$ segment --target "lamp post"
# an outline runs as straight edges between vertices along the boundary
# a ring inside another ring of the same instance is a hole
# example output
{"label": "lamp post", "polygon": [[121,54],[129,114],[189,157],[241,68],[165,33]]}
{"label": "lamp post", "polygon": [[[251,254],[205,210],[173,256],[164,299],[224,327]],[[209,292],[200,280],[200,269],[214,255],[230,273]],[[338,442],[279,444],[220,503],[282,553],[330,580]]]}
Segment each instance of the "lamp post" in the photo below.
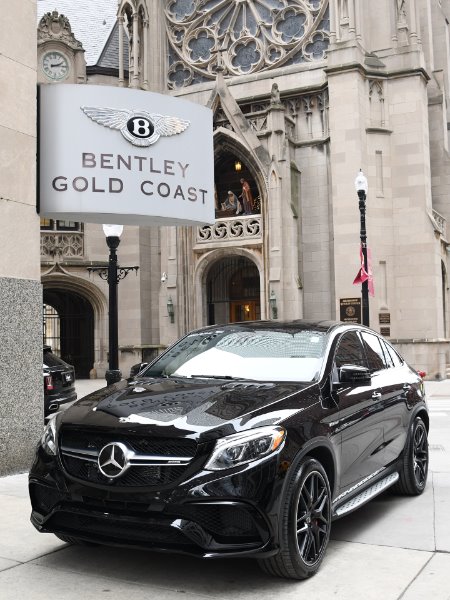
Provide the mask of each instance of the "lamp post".
{"label": "lamp post", "polygon": [[120,280],[125,278],[129,272],[133,270],[137,273],[139,267],[135,266],[131,267],[118,267],[116,251],[120,243],[120,236],[123,231],[123,225],[102,225],[109,251],[109,258],[108,267],[99,266],[87,267],[88,272],[97,272],[102,279],[108,282],[109,290],[109,313],[108,317],[109,331],[109,367],[105,375],[107,386],[120,381],[122,374],[118,367],[118,314],[117,287]]}
{"label": "lamp post", "polygon": [[[355,180],[355,186],[359,199],[360,221],[360,239],[365,272],[368,273],[367,242],[366,219],[366,200],[368,188],[368,182],[361,169]],[[362,302],[362,324],[368,326],[369,326],[369,283],[367,278],[366,280],[362,282],[361,290]]]}

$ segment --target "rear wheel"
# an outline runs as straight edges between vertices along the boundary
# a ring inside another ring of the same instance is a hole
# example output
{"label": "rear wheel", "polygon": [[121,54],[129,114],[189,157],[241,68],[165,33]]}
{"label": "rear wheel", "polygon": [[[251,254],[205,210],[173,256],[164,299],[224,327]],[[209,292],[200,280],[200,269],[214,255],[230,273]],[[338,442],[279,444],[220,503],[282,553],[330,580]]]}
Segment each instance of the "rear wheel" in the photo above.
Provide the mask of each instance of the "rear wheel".
{"label": "rear wheel", "polygon": [[426,427],[423,421],[420,417],[416,417],[411,425],[406,446],[404,450],[402,465],[399,473],[400,478],[393,488],[394,491],[403,495],[420,495],[425,489],[427,479],[429,458],[427,432]]}
{"label": "rear wheel", "polygon": [[280,577],[294,579],[306,579],[316,573],[322,561],[329,541],[331,522],[331,494],[328,479],[325,471],[319,462],[309,457],[304,457],[293,472],[285,489],[280,517],[280,550],[278,554],[269,558],[259,560],[259,564],[267,573]]}

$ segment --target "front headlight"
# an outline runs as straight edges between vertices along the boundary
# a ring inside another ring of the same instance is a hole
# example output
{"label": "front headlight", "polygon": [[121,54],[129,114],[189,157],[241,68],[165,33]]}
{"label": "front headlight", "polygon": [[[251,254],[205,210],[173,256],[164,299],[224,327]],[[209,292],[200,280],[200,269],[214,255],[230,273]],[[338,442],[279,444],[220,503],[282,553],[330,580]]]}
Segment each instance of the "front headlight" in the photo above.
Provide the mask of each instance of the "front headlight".
{"label": "front headlight", "polygon": [[217,441],[213,452],[205,467],[206,470],[219,470],[226,469],[248,463],[259,459],[279,451],[282,447],[286,434],[285,430],[280,427],[262,427],[253,430],[231,435]]}
{"label": "front headlight", "polygon": [[56,415],[50,418],[45,428],[42,436],[40,442],[41,446],[46,453],[53,456],[57,455],[57,437],[56,432],[55,419]]}

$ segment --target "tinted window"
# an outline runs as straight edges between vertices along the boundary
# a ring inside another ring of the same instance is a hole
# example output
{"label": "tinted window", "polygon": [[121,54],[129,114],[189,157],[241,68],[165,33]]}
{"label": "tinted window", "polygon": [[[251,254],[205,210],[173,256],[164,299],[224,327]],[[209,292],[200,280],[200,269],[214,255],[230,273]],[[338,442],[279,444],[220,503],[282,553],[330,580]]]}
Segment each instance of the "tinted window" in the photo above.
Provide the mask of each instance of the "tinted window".
{"label": "tinted window", "polygon": [[402,360],[397,353],[388,343],[384,342],[384,346],[386,350],[386,355],[387,353],[390,357],[394,367],[400,366],[403,362]]}
{"label": "tinted window", "polygon": [[343,335],[339,343],[335,356],[335,365],[339,368],[344,365],[355,365],[367,367],[367,363],[363,348],[358,335],[356,332],[348,332]]}
{"label": "tinted window", "polygon": [[383,370],[386,366],[383,350],[379,338],[375,335],[364,332],[362,332],[362,336],[370,369],[373,371]]}
{"label": "tinted window", "polygon": [[44,349],[43,357],[43,361],[44,365],[49,367],[62,366],[67,366],[67,364],[62,360],[51,352],[51,351]]}

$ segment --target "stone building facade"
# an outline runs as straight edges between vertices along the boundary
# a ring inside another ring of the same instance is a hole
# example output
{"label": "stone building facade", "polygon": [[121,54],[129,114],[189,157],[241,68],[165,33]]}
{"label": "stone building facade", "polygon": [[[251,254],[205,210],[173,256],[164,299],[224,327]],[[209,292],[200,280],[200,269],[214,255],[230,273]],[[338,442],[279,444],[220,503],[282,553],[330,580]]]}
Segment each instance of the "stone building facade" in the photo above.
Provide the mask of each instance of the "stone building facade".
{"label": "stone building facade", "polygon": [[42,300],[39,257],[39,220],[36,210],[36,47],[35,39],[36,2],[30,0],[26,2],[12,3],[4,13],[0,26],[0,170],[0,240],[1,244],[0,263],[0,475],[29,468],[36,443],[42,431],[43,421],[42,338]]}
{"label": "stone building facade", "polygon": [[[73,81],[140,88],[173,95],[208,106],[214,111],[216,222],[202,227],[126,228],[119,250],[120,263],[141,266],[137,278],[132,275],[119,284],[121,366],[125,374],[132,363],[149,358],[184,332],[202,325],[252,319],[340,319],[342,305],[361,294],[353,282],[359,267],[360,219],[354,181],[361,168],[368,178],[367,227],[376,295],[370,298],[370,325],[394,342],[415,367],[426,370],[431,378],[446,376],[449,326],[446,223],[450,216],[450,170],[448,150],[449,36],[450,3],[446,0],[124,0],[101,0],[102,8],[89,18],[89,4],[59,0],[53,19],[68,15],[58,31],[41,18],[55,7],[47,0],[38,0],[38,78],[42,83]],[[58,323],[62,354],[73,361],[85,377],[93,367],[100,377],[106,368],[107,291],[101,281],[89,279],[86,267],[106,260],[106,245],[99,225],[44,223],[41,232],[42,279],[49,323]],[[68,69],[62,76],[45,73],[44,56],[55,49],[67,61]],[[91,30],[86,26],[101,15],[103,20]],[[76,353],[89,357],[78,367]]]}

